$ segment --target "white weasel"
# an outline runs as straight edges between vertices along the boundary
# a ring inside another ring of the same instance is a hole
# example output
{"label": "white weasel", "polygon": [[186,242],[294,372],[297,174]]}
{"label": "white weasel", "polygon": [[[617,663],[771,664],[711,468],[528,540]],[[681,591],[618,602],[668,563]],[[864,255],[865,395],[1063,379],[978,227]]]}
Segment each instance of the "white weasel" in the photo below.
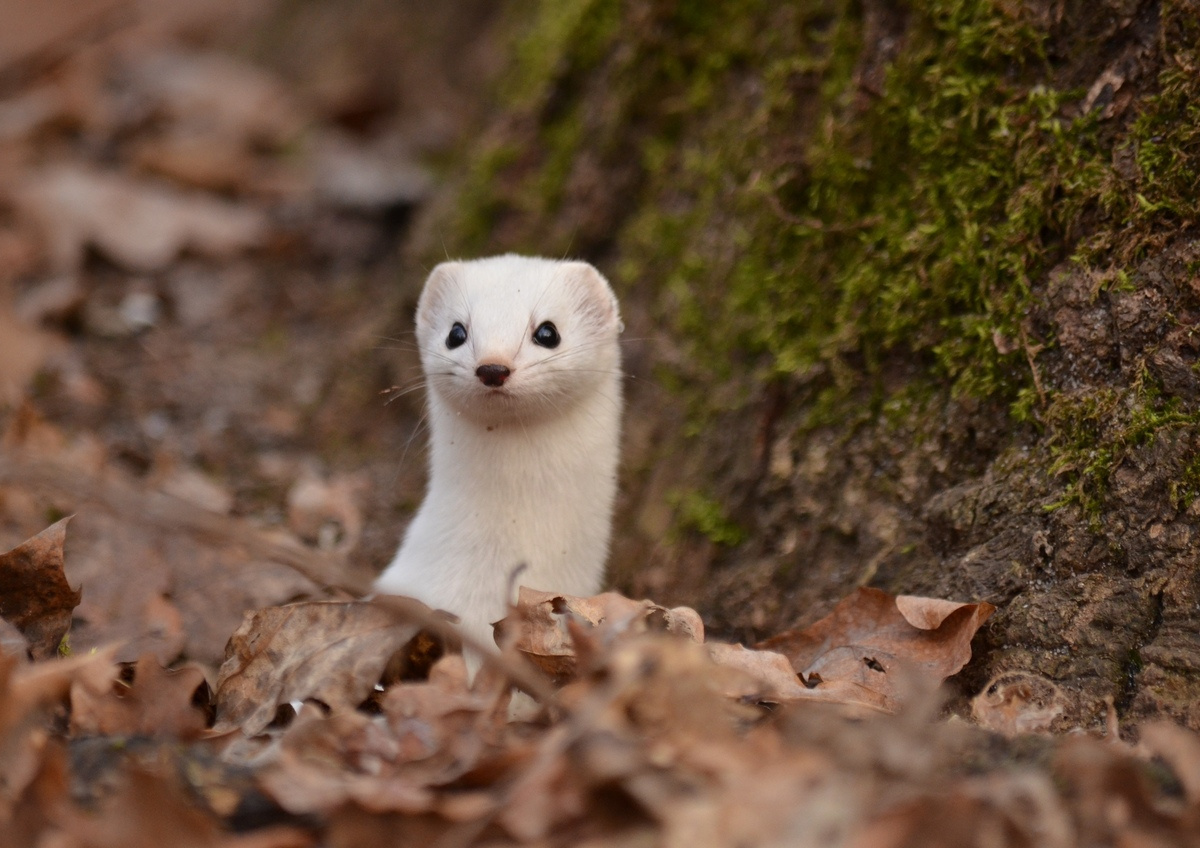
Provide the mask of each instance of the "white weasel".
{"label": "white weasel", "polygon": [[491,623],[506,615],[515,571],[524,565],[516,582],[536,589],[585,596],[599,591],[607,557],[616,484],[622,402],[619,339],[621,324],[617,301],[606,279],[592,265],[510,255],[437,265],[425,283],[416,312],[416,332],[426,384],[431,446],[429,489],[394,559],[374,584],[377,592],[406,595],[458,615],[466,632],[491,645]]}

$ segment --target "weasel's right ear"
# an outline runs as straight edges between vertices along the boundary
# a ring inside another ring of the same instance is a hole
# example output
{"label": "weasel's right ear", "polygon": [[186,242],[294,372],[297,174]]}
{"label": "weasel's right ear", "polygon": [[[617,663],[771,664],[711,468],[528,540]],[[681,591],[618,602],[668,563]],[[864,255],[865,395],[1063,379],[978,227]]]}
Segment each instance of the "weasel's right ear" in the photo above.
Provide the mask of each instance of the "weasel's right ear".
{"label": "weasel's right ear", "polygon": [[438,264],[430,274],[425,283],[418,302],[416,317],[417,329],[433,327],[434,316],[443,314],[455,297],[462,298],[457,278],[461,274],[462,262],[449,261]]}

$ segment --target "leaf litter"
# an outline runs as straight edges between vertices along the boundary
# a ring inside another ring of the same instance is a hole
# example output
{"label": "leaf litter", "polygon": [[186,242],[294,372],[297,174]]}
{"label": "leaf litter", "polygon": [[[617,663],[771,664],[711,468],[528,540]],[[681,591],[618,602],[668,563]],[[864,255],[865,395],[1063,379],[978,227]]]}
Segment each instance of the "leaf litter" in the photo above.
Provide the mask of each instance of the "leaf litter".
{"label": "leaf litter", "polygon": [[[496,631],[503,646],[473,679],[451,639],[454,623],[409,599],[307,601],[252,611],[230,639],[214,689],[197,665],[168,670],[152,655],[121,665],[112,649],[75,657],[32,661],[6,650],[0,668],[0,824],[23,845],[150,845],[168,837],[186,845],[389,845],[417,839],[441,845],[810,845],[817,846],[1190,844],[1200,812],[1200,737],[1169,723],[1148,724],[1137,744],[1087,733],[1047,736],[1039,719],[972,724],[944,712],[939,687],[969,660],[971,638],[991,612],[986,606],[857,591],[825,618],[750,648],[706,641],[698,615],[612,594],[580,599],[522,589],[518,602]],[[18,547],[26,596],[63,580],[63,523]],[[1013,674],[981,693],[1010,718],[1035,688]],[[515,719],[512,679],[536,679],[537,707]],[[24,626],[62,616],[49,605],[25,615]],[[862,675],[863,655],[884,668]]]}
{"label": "leaf litter", "polygon": [[[346,310],[336,280],[378,275],[389,292],[394,267],[376,262],[395,220],[429,193],[429,173],[385,132],[333,126],[266,70],[205,48],[194,22],[229,19],[209,0],[168,24],[131,2],[25,4],[1,2],[0,49],[0,411],[5,412],[0,468],[0,620],[0,844],[52,848],[139,846],[628,845],[707,846],[1194,845],[1200,824],[1200,737],[1169,722],[1106,732],[1062,726],[1071,694],[1019,668],[1000,673],[963,708],[948,697],[992,606],[858,590],[824,618],[750,647],[711,641],[696,611],[621,597],[572,598],[524,588],[481,672],[470,677],[447,618],[408,599],[350,600],[366,581],[350,567],[373,533],[366,512],[378,482],[311,461],[306,426],[345,437],[364,405],[313,365],[313,349],[342,350],[355,367],[380,334],[379,304],[346,315],[335,336],[313,337],[319,315]],[[277,310],[284,299],[305,333],[282,339]],[[240,438],[255,452],[253,469],[230,459]],[[353,114],[359,103],[324,103],[325,114]],[[244,488],[268,489],[274,518]],[[305,268],[328,262],[307,284]]]}

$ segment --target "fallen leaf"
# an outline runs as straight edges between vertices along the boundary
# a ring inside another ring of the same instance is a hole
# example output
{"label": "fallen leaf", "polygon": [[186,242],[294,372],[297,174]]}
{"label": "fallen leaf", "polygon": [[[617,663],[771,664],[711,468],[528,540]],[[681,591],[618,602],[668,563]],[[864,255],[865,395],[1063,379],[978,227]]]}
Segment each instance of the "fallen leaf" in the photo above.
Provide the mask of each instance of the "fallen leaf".
{"label": "fallen leaf", "polygon": [[1200,805],[1200,738],[1194,733],[1173,723],[1159,720],[1149,723],[1140,728],[1141,743],[1154,755],[1159,757],[1170,766],[1183,788],[1185,796],[1193,807]]}
{"label": "fallen leaf", "polygon": [[1155,803],[1154,793],[1146,771],[1125,747],[1088,737],[1074,736],[1065,740],[1056,750],[1053,760],[1053,773],[1066,796],[1071,799],[1078,830],[1075,837],[1078,845],[1112,845],[1149,846],[1194,844],[1187,838],[1194,835],[1194,824]]}
{"label": "fallen leaf", "polygon": [[37,777],[52,738],[48,730],[50,716],[66,710],[71,688],[80,675],[93,674],[99,669],[111,668],[111,653],[98,652],[93,655],[68,659],[57,659],[20,666],[16,657],[0,653],[0,787],[0,825],[12,815],[12,804]]}
{"label": "fallen leaf", "polygon": [[1071,819],[1052,783],[1044,775],[996,775],[968,781],[943,793],[931,793],[891,807],[862,826],[849,842],[849,848],[958,848],[962,846],[1002,845],[1014,848],[1068,848],[1076,844]]}
{"label": "fallen leaf", "polygon": [[392,657],[412,639],[420,629],[417,625],[399,623],[393,613],[364,602],[320,602],[299,603],[250,612],[230,639],[219,674],[216,697],[218,730],[240,727],[249,736],[260,732],[272,722],[280,705],[313,698],[335,711],[354,709],[370,695]]}
{"label": "fallen leaf", "polygon": [[52,657],[57,654],[60,642],[70,627],[72,610],[80,603],[82,592],[71,589],[65,577],[63,548],[69,517],[62,519],[7,553],[0,554],[0,617],[12,624],[29,640],[31,653],[35,659]]}
{"label": "fallen leaf", "polygon": [[87,247],[93,246],[112,261],[128,269],[147,272],[163,270],[185,249],[214,258],[226,258],[262,243],[266,229],[265,217],[253,208],[195,193],[184,193],[166,185],[71,165],[46,168],[28,177],[16,192],[17,205],[39,223],[49,245],[51,264],[57,272],[70,272],[80,267]]}
{"label": "fallen leaf", "polygon": [[[47,840],[39,841],[39,837],[53,824],[55,813],[62,805],[70,790],[70,777],[67,753],[62,744],[55,740],[46,745],[38,754],[37,771],[19,793],[13,793],[13,802],[10,806],[0,803],[0,832],[4,833],[6,846],[21,848],[45,845]],[[14,788],[6,784],[6,790],[10,791]]]}
{"label": "fallen leaf", "polygon": [[270,73],[231,56],[214,53],[163,51],[138,60],[129,71],[139,91],[154,102],[183,130],[221,135],[240,142],[245,146],[282,144],[297,134],[303,127],[305,119],[288,90]]}
{"label": "fallen leaf", "polygon": [[981,727],[1010,736],[1048,731],[1055,719],[1062,715],[1066,706],[1066,699],[1061,689],[1052,681],[1033,673],[1015,671],[998,674],[971,701],[972,716]]}
{"label": "fallen leaf", "polygon": [[49,0],[34,7],[20,0],[3,0],[0,4],[0,19],[6,23],[0,30],[0,70],[8,72],[13,65],[55,48],[64,52],[84,33],[95,27],[122,7],[128,7],[128,0],[95,0],[82,4],[69,0]]}
{"label": "fallen leaf", "polygon": [[16,657],[24,658],[28,657],[30,643],[21,631],[4,619],[0,619],[0,654],[5,654]]}
{"label": "fallen leaf", "polygon": [[415,162],[393,157],[386,157],[342,138],[327,136],[317,146],[314,165],[315,175],[315,188],[318,198],[332,205],[352,211],[370,214],[381,213],[416,204],[428,195],[433,185],[430,173]]}
{"label": "fallen leaf", "polygon": [[16,318],[4,300],[0,298],[0,404],[15,404],[24,397],[31,381],[53,356],[65,348],[60,338]]}
{"label": "fallen leaf", "polygon": [[[37,519],[48,509],[79,514],[72,522],[67,575],[72,585],[85,585],[84,596],[73,617],[71,643],[77,651],[110,644],[122,645],[118,659],[129,662],[150,651],[166,666],[183,656],[215,667],[223,661],[230,635],[240,624],[246,610],[266,607],[321,593],[321,585],[338,585],[347,574],[344,565],[307,547],[289,535],[270,534],[244,520],[217,515],[156,491],[149,491],[119,468],[105,464],[100,475],[90,468],[91,450],[71,464],[31,457],[27,446],[22,452],[0,450],[0,491],[9,506],[20,506],[10,495],[31,496]],[[72,457],[77,451],[50,427],[46,447]],[[46,428],[38,427],[33,435],[40,440]]]}
{"label": "fallen leaf", "polygon": [[936,599],[903,596],[897,598],[874,588],[861,588],[840,602],[831,614],[803,630],[788,631],[757,644],[757,648],[782,652],[811,687],[844,693],[846,699],[890,710],[898,709],[908,687],[932,688],[960,670],[970,658],[970,639],[995,609],[990,603],[962,604]]}
{"label": "fallen leaf", "polygon": [[218,192],[227,192],[246,188],[254,169],[254,163],[250,153],[240,141],[214,132],[186,132],[178,131],[159,138],[146,141],[137,146],[134,160],[142,170],[165,178],[186,187]]}
{"label": "fallen leaf", "polygon": [[277,760],[259,774],[259,782],[264,791],[285,809],[295,814],[330,813],[349,801],[375,812],[421,813],[433,809],[435,797],[425,781],[398,768],[398,759],[403,760],[401,746],[382,721],[353,710],[324,717],[309,717],[305,720],[298,719],[285,733]]}
{"label": "fallen leaf", "polygon": [[127,681],[124,675],[79,675],[71,687],[71,731],[77,735],[154,736],[169,736],[187,741],[198,737],[206,730],[208,722],[207,709],[211,700],[211,693],[203,673],[198,667],[188,666],[173,670],[163,668],[153,656],[146,655],[128,669],[133,677]]}
{"label": "fallen leaf", "polygon": [[132,766],[122,776],[115,792],[101,803],[99,809],[91,814],[72,808],[62,818],[61,827],[72,840],[64,843],[72,848],[160,848],[166,844],[177,848],[221,848],[221,829],[215,818],[188,800],[171,776]]}
{"label": "fallen leaf", "polygon": [[625,633],[665,632],[702,643],[704,631],[702,622],[694,610],[684,607],[669,609],[647,600],[635,601],[611,591],[587,599],[520,587],[514,613],[496,624],[497,642],[503,644],[512,638],[516,648],[541,670],[559,680],[569,679],[576,673],[578,641],[571,631],[572,624],[591,635],[592,640],[598,644],[605,644]]}
{"label": "fallen leaf", "polygon": [[884,709],[878,698],[868,691],[857,698],[854,691],[827,687],[806,687],[793,668],[787,657],[772,651],[748,649],[743,646],[709,642],[707,646],[713,661],[723,667],[744,672],[743,676],[727,678],[725,693],[727,697],[743,703],[764,704],[805,701],[821,702],[876,711]]}
{"label": "fallen leaf", "polygon": [[353,549],[362,537],[363,520],[359,501],[369,482],[364,474],[339,475],[327,481],[306,470],[299,477],[287,493],[288,523],[297,535],[321,549],[344,553]]}

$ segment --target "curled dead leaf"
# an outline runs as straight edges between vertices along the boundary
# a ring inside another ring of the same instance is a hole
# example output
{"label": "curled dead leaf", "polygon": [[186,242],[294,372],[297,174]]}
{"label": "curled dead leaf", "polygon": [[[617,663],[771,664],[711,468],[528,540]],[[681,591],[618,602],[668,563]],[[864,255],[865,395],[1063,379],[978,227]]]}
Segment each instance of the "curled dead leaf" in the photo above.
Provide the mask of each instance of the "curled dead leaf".
{"label": "curled dead leaf", "polygon": [[805,629],[788,631],[760,643],[755,647],[782,652],[808,684],[841,692],[848,701],[866,703],[888,711],[897,709],[910,689],[929,689],[961,670],[971,656],[970,639],[996,608],[987,603],[964,604],[942,600],[907,596],[895,597],[878,589],[861,588],[840,602],[831,614]]}
{"label": "curled dead leaf", "polygon": [[1179,780],[1188,801],[1194,808],[1200,804],[1200,735],[1167,721],[1154,721],[1140,728],[1142,745],[1154,755],[1159,757],[1168,764]]}
{"label": "curled dead leaf", "polygon": [[1048,731],[1053,723],[1066,709],[1066,696],[1054,682],[1035,674],[1015,671],[998,674],[971,701],[972,718],[984,728],[1009,736]]}
{"label": "curled dead leaf", "polygon": [[211,692],[203,672],[197,667],[187,666],[174,670],[164,669],[152,655],[145,655],[134,664],[129,664],[122,675],[118,666],[108,669],[98,668],[99,674],[80,674],[71,685],[71,731],[76,734],[166,736],[187,740],[199,737],[207,729]]}
{"label": "curled dead leaf", "polygon": [[582,633],[590,637],[589,650],[610,642],[625,633],[662,632],[685,637],[695,642],[704,642],[703,622],[695,611],[685,607],[669,609],[647,600],[636,601],[613,592],[582,598],[520,587],[515,613],[496,624],[497,642],[504,643],[513,638],[516,648],[542,671],[562,681],[575,675]]}

